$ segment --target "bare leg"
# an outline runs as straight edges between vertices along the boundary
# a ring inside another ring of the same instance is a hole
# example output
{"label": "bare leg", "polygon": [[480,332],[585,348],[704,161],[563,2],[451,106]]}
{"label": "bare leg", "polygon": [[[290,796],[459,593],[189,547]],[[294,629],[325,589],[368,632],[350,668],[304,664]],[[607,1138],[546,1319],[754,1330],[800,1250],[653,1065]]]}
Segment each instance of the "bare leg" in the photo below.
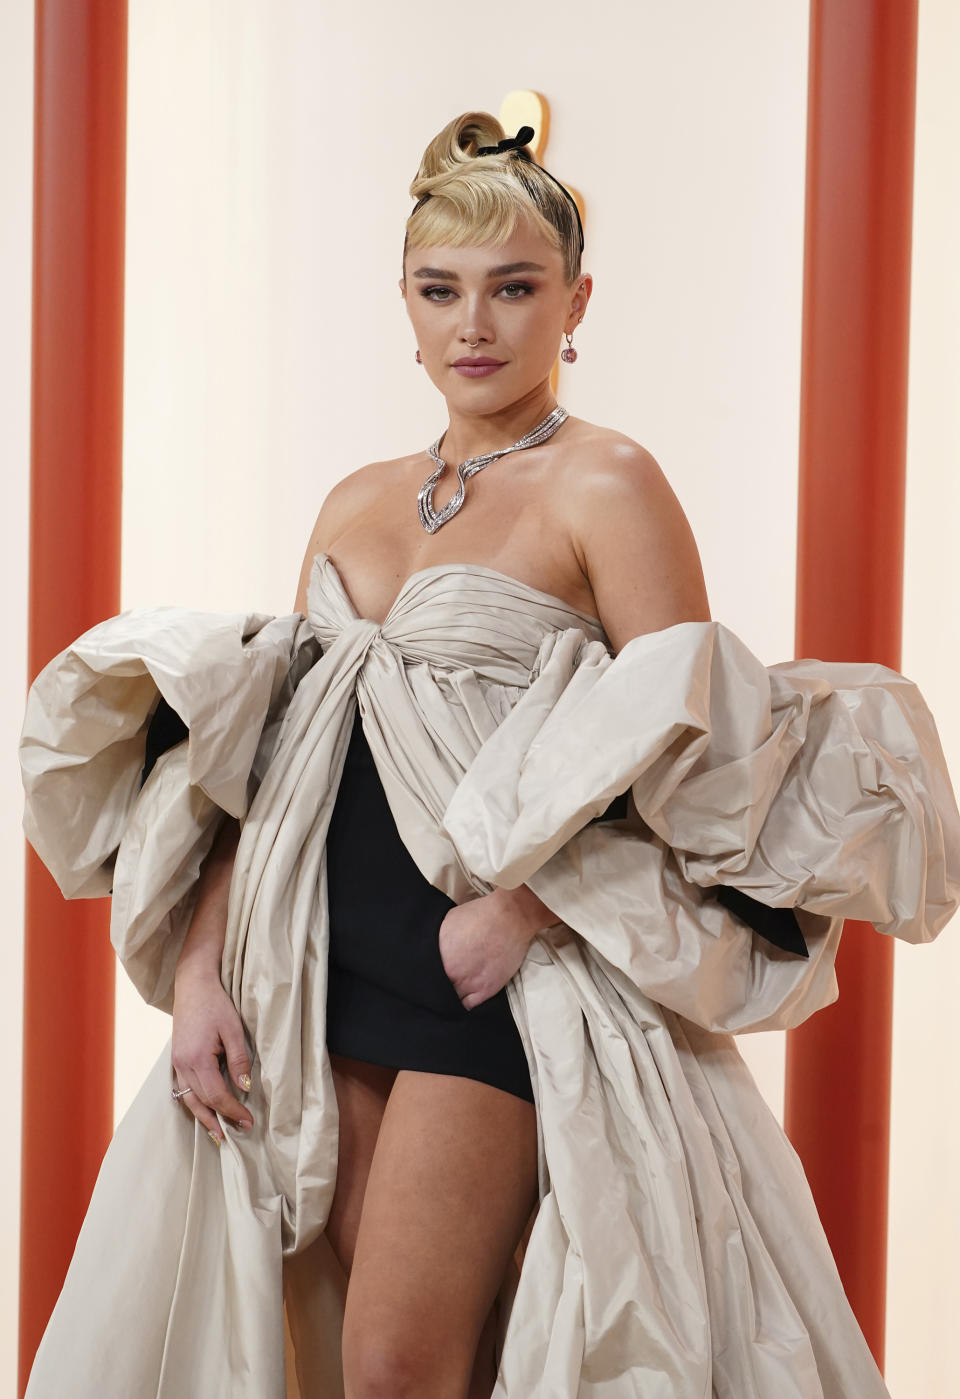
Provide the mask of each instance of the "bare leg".
{"label": "bare leg", "polygon": [[487,1399],[494,1382],[491,1308],[510,1259],[524,1231],[537,1198],[537,1136],[534,1104],[474,1079],[400,1069],[383,1113],[364,1193],[347,1294],[343,1341],[344,1375],[347,1399]]}
{"label": "bare leg", "polygon": [[495,1311],[491,1308],[486,1319],[477,1345],[466,1399],[490,1399],[496,1379],[495,1346]]}
{"label": "bare leg", "polygon": [[325,1232],[345,1274],[350,1275],[368,1175],[384,1111],[398,1071],[394,1068],[371,1064],[331,1052],[329,1056],[333,1074],[339,1113],[338,1175],[334,1198]]}

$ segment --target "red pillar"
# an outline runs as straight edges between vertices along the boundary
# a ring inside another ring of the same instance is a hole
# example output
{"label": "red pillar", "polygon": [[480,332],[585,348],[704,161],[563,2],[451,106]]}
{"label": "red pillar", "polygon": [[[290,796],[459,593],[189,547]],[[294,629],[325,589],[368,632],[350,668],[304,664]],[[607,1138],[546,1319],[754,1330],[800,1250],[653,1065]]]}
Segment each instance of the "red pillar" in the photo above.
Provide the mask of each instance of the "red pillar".
{"label": "red pillar", "polygon": [[[801,401],[796,655],[877,662],[900,668],[917,22],[917,0],[814,0],[811,6]],[[788,1035],[785,1127],[803,1161],[848,1295],[879,1365],[883,1363],[885,1309],[893,945],[868,924],[847,921],[838,960],[840,1001]]]}
{"label": "red pillar", "polygon": [[[126,0],[36,0],[35,57],[30,548],[28,674],[31,681],[46,662],[92,624],[119,611],[127,41]],[[109,901],[65,901],[32,849],[27,846],[26,899],[19,1391],[22,1396],[35,1350],[59,1292],[113,1124],[114,957],[108,934]]]}

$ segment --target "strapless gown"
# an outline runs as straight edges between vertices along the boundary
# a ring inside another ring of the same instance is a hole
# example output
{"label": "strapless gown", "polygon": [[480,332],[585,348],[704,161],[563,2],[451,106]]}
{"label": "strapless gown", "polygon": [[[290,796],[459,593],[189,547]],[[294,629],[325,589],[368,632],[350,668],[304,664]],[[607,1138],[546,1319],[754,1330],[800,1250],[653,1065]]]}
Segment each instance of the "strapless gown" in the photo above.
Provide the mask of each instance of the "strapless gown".
{"label": "strapless gown", "polygon": [[[68,898],[111,895],[111,938],[125,971],[147,1003],[170,1012],[176,959],[194,907],[196,878],[224,813],[241,820],[220,975],[250,1038],[252,1130],[213,1149],[200,1122],[172,1100],[170,1045],[166,1045],[108,1147],[66,1277],[32,1367],[25,1399],[129,1399],[343,1397],[340,1361],[346,1283],[325,1233],[338,1178],[339,1114],[326,1042],[527,1090],[502,995],[465,1012],[439,958],[437,930],[450,905],[526,882],[559,920],[537,938],[504,990],[531,1074],[538,1130],[538,1207],[528,1241],[500,1280],[497,1399],[595,1399],[615,1395],[890,1399],[845,1293],[799,1160],[736,1050],[736,1034],[797,1026],[837,997],[834,961],[846,917],[913,944],[932,940],[960,906],[960,815],[934,719],[915,683],[881,664],[794,659],[768,667],[722,622],[683,623],[632,638],[614,655],[600,621],[513,577],[477,564],[435,564],[408,577],[381,623],[358,616],[329,556],[318,554],[309,579],[306,616],[136,608],[94,626],[45,667],[31,685],[20,748],[27,837]],[[592,823],[617,793],[628,799],[629,819]],[[285,1319],[296,1349],[297,1385],[283,1354]],[[351,1012],[344,975],[364,994]],[[323,1018],[331,970],[329,1040]]]}

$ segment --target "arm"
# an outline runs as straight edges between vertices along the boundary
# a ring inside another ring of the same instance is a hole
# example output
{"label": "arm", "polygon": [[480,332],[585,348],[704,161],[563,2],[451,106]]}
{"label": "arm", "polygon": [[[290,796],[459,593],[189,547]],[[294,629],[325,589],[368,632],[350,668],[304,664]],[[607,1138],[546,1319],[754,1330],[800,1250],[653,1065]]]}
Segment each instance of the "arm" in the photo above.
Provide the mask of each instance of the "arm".
{"label": "arm", "polygon": [[227,1087],[219,1066],[220,1055],[225,1055],[232,1080],[243,1090],[250,1088],[250,1063],[241,1016],[221,982],[221,963],[226,931],[228,897],[240,828],[236,818],[226,817],[204,862],[199,875],[197,901],[175,970],[171,1062],[179,1088],[191,1091],[178,1101],[200,1121],[218,1147],[224,1138],[216,1112],[248,1130],[254,1125],[251,1113]]}
{"label": "arm", "polygon": [[234,817],[226,816],[201,869],[198,881],[198,895],[190,925],[177,961],[175,976],[175,987],[185,978],[207,978],[219,981],[226,926],[227,902],[240,830],[239,822]]}
{"label": "arm", "polygon": [[616,655],[631,638],[688,621],[711,621],[711,615],[699,552],[687,517],[659,464],[648,451],[628,438],[610,444],[587,469],[579,471],[566,490],[569,528],[580,565],[591,586],[599,616]]}
{"label": "arm", "polygon": [[[616,655],[631,638],[681,622],[712,620],[697,544],[682,507],[654,456],[638,444],[626,438],[608,443],[586,468],[581,462],[562,483],[562,497],[566,506],[566,523],[580,567],[591,586],[599,616]],[[517,925],[519,934],[529,939],[558,918],[526,883],[511,890],[497,889],[493,894]]]}

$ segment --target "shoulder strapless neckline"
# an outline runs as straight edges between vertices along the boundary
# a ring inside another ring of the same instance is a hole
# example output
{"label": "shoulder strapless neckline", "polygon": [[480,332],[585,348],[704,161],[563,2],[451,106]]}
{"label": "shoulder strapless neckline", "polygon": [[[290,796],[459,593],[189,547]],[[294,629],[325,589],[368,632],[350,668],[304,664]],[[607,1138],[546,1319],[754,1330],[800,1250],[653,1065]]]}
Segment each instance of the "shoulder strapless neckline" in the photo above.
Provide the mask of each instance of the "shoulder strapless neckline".
{"label": "shoulder strapless neckline", "polygon": [[[473,573],[506,583],[512,588],[517,588],[561,608],[572,615],[586,621],[602,632],[603,624],[595,615],[575,607],[564,599],[508,574],[489,566],[468,562],[446,562],[423,567],[410,574],[402,583],[382,620],[370,618],[364,619],[382,628],[387,623],[404,599],[409,588],[416,582],[429,576],[462,573]],[[313,569],[324,566],[330,569],[336,578],[343,595],[358,618],[360,614],[350,598],[336,564],[329,554],[321,551],[315,555]]]}

